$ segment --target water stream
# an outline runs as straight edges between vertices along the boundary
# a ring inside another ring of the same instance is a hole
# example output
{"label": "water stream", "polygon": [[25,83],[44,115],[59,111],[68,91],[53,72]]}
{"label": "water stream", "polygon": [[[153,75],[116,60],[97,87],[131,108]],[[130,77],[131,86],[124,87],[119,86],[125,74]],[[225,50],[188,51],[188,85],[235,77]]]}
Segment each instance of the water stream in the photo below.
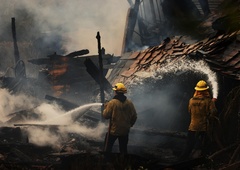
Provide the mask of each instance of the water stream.
{"label": "water stream", "polygon": [[218,96],[218,88],[219,90],[216,73],[211,70],[206,62],[202,60],[198,61],[192,60],[185,58],[186,59],[177,60],[179,61],[173,63],[169,63],[162,67],[155,65],[150,66],[150,71],[148,72],[138,72],[136,73],[137,77],[133,79],[131,84],[135,84],[141,82],[144,78],[149,77],[159,80],[163,78],[163,76],[169,73],[175,73],[176,75],[180,73],[181,75],[181,72],[192,71],[197,74],[203,74],[207,76],[208,80],[205,80],[210,83],[212,88],[211,88],[213,96],[213,98],[217,98]]}
{"label": "water stream", "polygon": [[55,118],[50,120],[47,120],[43,123],[46,124],[69,124],[73,122],[75,118],[78,118],[82,116],[86,113],[86,111],[92,108],[93,107],[101,107],[102,105],[102,103],[89,103],[91,104],[86,104],[73,109]]}

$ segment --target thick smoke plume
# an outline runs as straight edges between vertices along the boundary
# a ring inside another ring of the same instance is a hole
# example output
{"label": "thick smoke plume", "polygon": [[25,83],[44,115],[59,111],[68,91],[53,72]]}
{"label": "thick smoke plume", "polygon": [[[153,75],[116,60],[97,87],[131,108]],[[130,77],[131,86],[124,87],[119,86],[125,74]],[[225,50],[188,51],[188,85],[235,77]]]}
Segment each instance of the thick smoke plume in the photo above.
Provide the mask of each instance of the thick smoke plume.
{"label": "thick smoke plume", "polygon": [[[0,35],[3,36],[7,34],[8,40],[11,40],[11,30],[10,26],[12,17],[16,17],[17,35],[19,39],[35,38],[28,41],[33,41],[42,36],[45,42],[50,41],[55,45],[59,43],[58,41],[62,41],[63,46],[67,53],[83,49],[89,49],[90,54],[97,54],[97,46],[96,33],[99,31],[101,35],[102,46],[105,47],[107,53],[113,53],[116,55],[120,55],[123,38],[123,34],[126,20],[126,16],[129,5],[127,1],[121,1],[103,0],[99,1],[91,0],[73,0],[69,1],[59,0],[47,0],[49,1],[35,0],[31,1],[27,0],[12,0],[10,1],[0,0],[1,6]],[[52,35],[58,35],[60,39]],[[45,50],[48,48],[53,48],[51,47],[46,47]]]}

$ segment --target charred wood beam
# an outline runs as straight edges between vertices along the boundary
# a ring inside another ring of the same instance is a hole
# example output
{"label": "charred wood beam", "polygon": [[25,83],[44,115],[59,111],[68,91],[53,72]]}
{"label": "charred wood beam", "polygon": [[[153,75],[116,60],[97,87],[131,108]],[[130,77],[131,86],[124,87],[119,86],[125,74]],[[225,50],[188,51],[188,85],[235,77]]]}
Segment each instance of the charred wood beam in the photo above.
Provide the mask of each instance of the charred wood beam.
{"label": "charred wood beam", "polygon": [[[80,50],[78,51],[72,52],[66,55],[66,57],[73,58],[79,56],[84,55],[89,53],[89,50],[87,49],[82,49],[84,50]],[[58,55],[55,51],[55,53],[51,55],[49,55],[46,57],[57,59],[55,58],[64,57],[62,55]]]}
{"label": "charred wood beam", "polygon": [[14,50],[15,64],[19,61],[20,57],[17,43],[16,32],[15,22],[15,18],[12,18],[12,32],[13,40]]}
{"label": "charred wood beam", "polygon": [[12,18],[12,31],[13,41],[14,49],[15,65],[15,74],[16,78],[25,78],[26,76],[25,65],[23,61],[21,59],[20,61],[20,56],[17,43],[16,31],[15,22],[15,18]]}
{"label": "charred wood beam", "polygon": [[88,49],[84,49],[84,50],[77,51],[70,53],[67,55],[65,56],[73,58],[74,57],[87,54],[89,53],[89,50]]}
{"label": "charred wood beam", "polygon": [[61,126],[61,127],[64,126],[63,127],[68,125],[59,125],[44,124],[30,124],[24,123],[26,124],[22,123],[18,123],[20,124],[15,124],[13,125],[17,127],[30,126],[34,126],[44,128],[50,128],[55,129]]}
{"label": "charred wood beam", "polygon": [[[99,32],[97,32],[97,34],[96,38],[98,43],[98,47],[99,61],[99,77],[100,93],[101,103],[104,103],[105,102],[104,87],[103,76],[104,78],[103,73],[103,67],[102,52],[103,52],[101,48],[101,37]],[[102,104],[101,111],[101,116],[104,109],[104,107]],[[105,54],[105,49],[104,52]]]}
{"label": "charred wood beam", "polygon": [[[86,58],[86,61],[85,59],[84,63],[86,67],[87,71],[95,81],[99,84],[100,84],[100,78],[99,80],[100,76],[100,72],[97,66],[94,64],[90,58]],[[105,77],[103,77],[104,90],[108,92],[112,89],[112,86],[111,85]]]}

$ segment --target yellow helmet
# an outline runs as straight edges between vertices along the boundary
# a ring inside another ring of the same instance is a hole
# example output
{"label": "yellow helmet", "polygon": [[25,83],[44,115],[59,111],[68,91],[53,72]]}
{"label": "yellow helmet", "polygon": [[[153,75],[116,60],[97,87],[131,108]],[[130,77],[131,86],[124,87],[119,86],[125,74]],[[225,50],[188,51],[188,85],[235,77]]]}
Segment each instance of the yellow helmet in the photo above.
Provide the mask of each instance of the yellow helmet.
{"label": "yellow helmet", "polygon": [[207,84],[204,80],[200,80],[196,85],[195,90],[198,91],[203,91],[209,89],[209,85],[208,87]]}
{"label": "yellow helmet", "polygon": [[122,93],[127,93],[127,90],[123,83],[116,83],[114,87],[113,88],[114,91]]}

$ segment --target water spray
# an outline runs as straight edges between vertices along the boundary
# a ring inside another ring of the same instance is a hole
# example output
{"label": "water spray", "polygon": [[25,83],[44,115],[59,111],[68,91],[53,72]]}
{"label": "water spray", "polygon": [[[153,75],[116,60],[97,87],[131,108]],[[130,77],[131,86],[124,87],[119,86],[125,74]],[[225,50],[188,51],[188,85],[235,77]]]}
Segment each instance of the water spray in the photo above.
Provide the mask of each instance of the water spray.
{"label": "water spray", "polygon": [[178,74],[180,72],[192,71],[196,73],[200,73],[205,74],[208,78],[208,80],[212,87],[212,90],[213,98],[217,99],[218,95],[218,88],[219,90],[216,73],[211,70],[206,62],[202,60],[198,61],[192,60],[185,58],[183,59],[176,61],[178,62],[170,63],[169,65],[169,63],[162,67],[157,67],[159,66],[155,65],[150,66],[149,70],[151,71],[147,72],[138,72],[134,74],[137,76],[137,77],[132,80],[131,84],[141,83],[144,78],[150,77],[156,80],[162,79],[165,74],[172,73]]}
{"label": "water spray", "polygon": [[58,123],[64,124],[68,124],[70,122],[71,124],[73,120],[82,116],[86,113],[86,111],[92,108],[92,107],[101,106],[102,106],[102,103],[89,103],[91,104],[86,104],[78,107],[67,112],[59,116],[54,119],[45,121],[44,123],[46,124],[47,122],[47,124],[52,123],[57,124],[55,123],[60,124]]}

